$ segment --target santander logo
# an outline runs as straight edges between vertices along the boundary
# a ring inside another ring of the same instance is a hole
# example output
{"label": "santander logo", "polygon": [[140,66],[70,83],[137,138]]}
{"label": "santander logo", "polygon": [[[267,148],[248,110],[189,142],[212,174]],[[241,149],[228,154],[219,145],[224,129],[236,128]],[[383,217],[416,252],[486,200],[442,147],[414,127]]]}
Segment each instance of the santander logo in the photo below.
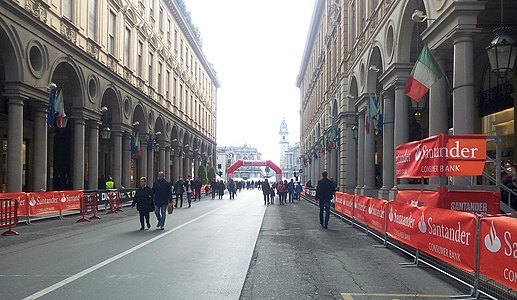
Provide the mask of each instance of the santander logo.
{"label": "santander logo", "polygon": [[420,143],[416,148],[415,153],[415,161],[417,161],[421,158],[422,152],[420,149],[420,145],[421,147]]}
{"label": "santander logo", "polygon": [[393,209],[391,206],[390,211],[388,217],[390,222],[392,222],[394,217],[393,213]]}
{"label": "santander logo", "polygon": [[426,233],[427,231],[427,226],[424,220],[425,220],[424,213],[423,211],[421,217],[421,218],[419,222],[418,223],[418,229],[419,229],[421,233]]}
{"label": "santander logo", "polygon": [[36,199],[33,197],[32,196],[29,202],[30,207],[31,206],[35,206],[36,204]]}
{"label": "santander logo", "polygon": [[495,228],[493,220],[492,222],[489,234],[486,235],[484,239],[484,244],[487,250],[488,250],[493,253],[494,253],[498,252],[501,248],[501,242],[497,235],[496,229]]}
{"label": "santander logo", "polygon": [[63,203],[65,203],[67,200],[64,194],[62,194],[61,201]]}

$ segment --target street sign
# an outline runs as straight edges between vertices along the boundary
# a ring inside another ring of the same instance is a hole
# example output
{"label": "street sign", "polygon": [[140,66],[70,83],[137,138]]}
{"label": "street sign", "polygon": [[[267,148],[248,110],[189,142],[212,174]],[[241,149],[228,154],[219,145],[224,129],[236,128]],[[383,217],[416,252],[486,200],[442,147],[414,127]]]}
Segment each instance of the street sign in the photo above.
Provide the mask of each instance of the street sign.
{"label": "street sign", "polygon": [[303,169],[299,169],[299,172],[300,174],[303,173]]}

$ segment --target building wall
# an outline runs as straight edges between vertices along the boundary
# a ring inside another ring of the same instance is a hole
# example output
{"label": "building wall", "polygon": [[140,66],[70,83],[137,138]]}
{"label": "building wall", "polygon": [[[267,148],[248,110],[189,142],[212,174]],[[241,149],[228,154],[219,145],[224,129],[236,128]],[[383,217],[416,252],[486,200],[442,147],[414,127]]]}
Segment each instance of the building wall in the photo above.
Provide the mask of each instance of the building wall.
{"label": "building wall", "polygon": [[[66,188],[82,189],[86,185],[97,188],[98,178],[104,175],[114,176],[116,185],[128,187],[136,182],[136,178],[146,175],[151,182],[159,170],[164,170],[168,179],[197,172],[198,165],[215,162],[217,90],[219,83],[214,71],[203,54],[176,1],[154,1],[154,7],[146,7],[143,1],[50,1],[42,0],[10,1],[0,3],[0,34],[2,38],[1,78],[3,99],[8,109],[1,114],[0,131],[8,133],[6,156],[11,163],[2,162],[1,175],[5,191],[34,190],[51,190],[58,175],[66,175],[70,181]],[[54,82],[62,93],[69,122],[64,129],[44,126],[48,106],[50,82]],[[136,136],[139,137],[141,149],[136,156],[132,148]],[[107,129],[111,129],[111,137],[105,141],[98,134]]]}
{"label": "building wall", "polygon": [[[328,170],[332,176],[337,176],[341,191],[392,199],[398,185],[410,183],[406,180],[397,180],[394,175],[394,149],[400,144],[440,133],[466,134],[475,133],[496,134],[506,146],[506,158],[515,166],[514,121],[515,117],[514,92],[503,93],[491,73],[486,71],[488,66],[486,49],[494,35],[492,31],[497,25],[492,20],[500,18],[500,1],[453,1],[401,0],[359,1],[355,0],[325,1],[317,1],[297,82],[300,89],[301,121],[301,139],[300,144],[303,167],[308,170],[303,179],[317,181],[322,170]],[[404,95],[405,83],[424,44],[428,45],[447,77],[437,82],[421,102],[412,101]],[[383,104],[383,131],[365,131],[366,107],[370,97],[378,97]],[[517,26],[510,13],[517,8],[517,3],[504,3],[505,25]],[[413,22],[412,15],[417,8],[429,16],[423,23]],[[447,182],[457,185],[464,185],[473,180],[469,178],[448,178]],[[514,71],[508,78],[507,83],[514,85],[517,81]],[[442,184],[435,177],[423,183]],[[489,152],[495,148],[495,143],[487,141]],[[329,148],[329,140],[336,142]],[[496,130],[504,126],[509,130]]]}

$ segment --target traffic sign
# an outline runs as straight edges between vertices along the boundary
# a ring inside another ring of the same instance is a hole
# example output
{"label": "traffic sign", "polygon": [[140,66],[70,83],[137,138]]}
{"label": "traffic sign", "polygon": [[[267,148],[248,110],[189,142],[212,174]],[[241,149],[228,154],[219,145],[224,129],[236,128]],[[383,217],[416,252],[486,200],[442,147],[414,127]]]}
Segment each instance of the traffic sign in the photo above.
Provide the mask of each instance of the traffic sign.
{"label": "traffic sign", "polygon": [[299,173],[303,173],[303,169],[299,169]]}

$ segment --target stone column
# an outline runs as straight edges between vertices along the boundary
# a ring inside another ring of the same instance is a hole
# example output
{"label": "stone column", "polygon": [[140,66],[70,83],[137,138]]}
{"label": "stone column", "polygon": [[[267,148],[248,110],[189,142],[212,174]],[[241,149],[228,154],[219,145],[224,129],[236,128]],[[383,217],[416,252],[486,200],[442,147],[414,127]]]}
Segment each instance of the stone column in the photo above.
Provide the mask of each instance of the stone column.
{"label": "stone column", "polygon": [[88,189],[97,189],[98,185],[99,169],[99,125],[98,121],[92,120],[94,121],[89,122],[89,136],[88,159]]}
{"label": "stone column", "polygon": [[[409,121],[408,110],[409,104],[408,99],[405,95],[405,86],[400,83],[395,85],[395,107],[394,130],[394,148],[404,143],[407,143],[409,139]],[[397,183],[396,177],[394,177],[394,189],[396,189]],[[400,182],[403,183],[407,183],[407,179],[401,179]]]}
{"label": "stone column", "polygon": [[[369,129],[367,133],[365,130],[364,153],[364,183],[363,194],[369,196],[373,196],[373,191],[377,189],[375,179],[375,133],[373,121],[372,119],[369,119]],[[365,116],[366,119],[369,116]]]}
{"label": "stone column", "polygon": [[158,170],[155,170],[156,172],[161,171],[163,171],[165,176],[168,172],[165,165],[165,146],[160,145],[159,148],[159,155],[158,159],[159,161],[158,166],[159,164]]}
{"label": "stone column", "polygon": [[395,155],[394,138],[394,133],[395,103],[393,91],[389,90],[383,94],[384,111],[383,115],[383,166],[382,171],[383,185],[380,191],[381,198],[385,199],[389,199],[389,191],[393,188],[395,171],[394,159]]}
{"label": "stone column", "polygon": [[179,153],[179,163],[178,167],[179,175],[177,176],[181,176],[184,180],[184,166],[185,154],[181,153],[180,155]]}
{"label": "stone column", "polygon": [[173,170],[172,179],[173,181],[177,181],[181,173],[180,172],[180,156],[178,152],[176,151],[175,150],[173,157]]}
{"label": "stone column", "polygon": [[8,148],[7,155],[7,192],[22,192],[22,179],[23,163],[22,159],[23,143],[23,98],[19,97],[8,97],[8,129],[7,144]]}
{"label": "stone column", "polygon": [[[141,155],[139,159],[139,170],[137,178],[142,177],[142,176],[147,177],[148,185],[152,186],[153,182],[149,180],[147,172],[147,135],[145,134],[140,134],[140,139]],[[136,180],[137,184],[138,187],[138,180]]]}
{"label": "stone column", "polygon": [[170,181],[172,180],[170,162],[171,150],[170,146],[166,146],[165,149],[165,180]]}
{"label": "stone column", "polygon": [[183,161],[183,177],[186,178],[187,178],[188,175],[192,175],[191,172],[191,162],[190,153],[188,153],[184,156]]}
{"label": "stone column", "polygon": [[122,185],[122,155],[123,151],[122,142],[122,133],[119,129],[112,132],[111,136],[113,140],[113,150],[114,154],[113,157],[113,177],[115,188],[120,188]]}
{"label": "stone column", "polygon": [[129,188],[131,185],[130,181],[131,182],[130,178],[131,174],[131,137],[130,133],[125,132],[122,137],[123,141],[122,142],[123,146],[122,151],[122,178],[121,180],[122,184],[125,188]]}
{"label": "stone column", "polygon": [[[439,80],[430,88],[429,95],[429,136],[432,136],[440,134],[448,134],[448,104],[449,96],[447,79],[444,77]],[[429,184],[444,186],[446,185],[446,177],[429,177]],[[434,55],[442,71],[446,71],[445,64],[446,56],[442,53],[438,53]]]}
{"label": "stone column", "polygon": [[46,121],[47,105],[42,104],[37,106],[34,119],[33,134],[33,138],[34,142],[33,149],[35,149],[34,153],[33,178],[33,191],[46,191],[47,189],[47,142],[47,126]]}
{"label": "stone column", "polygon": [[84,180],[85,158],[84,154],[85,144],[85,120],[81,115],[73,119],[74,133],[74,150],[73,169],[72,174],[73,172],[73,189],[78,190],[82,190],[84,187]]}
{"label": "stone column", "polygon": [[357,161],[358,161],[357,166],[357,184],[355,194],[362,194],[362,190],[364,186],[365,181],[364,180],[364,174],[365,174],[364,170],[365,164],[364,166],[365,150],[365,125],[364,127],[365,119],[365,111],[361,111],[358,116],[358,139],[357,144],[358,142]]}
{"label": "stone column", "polygon": [[156,172],[156,170],[154,170],[154,148],[150,150],[148,152],[146,147],[145,151],[147,151],[147,172],[148,182],[154,183],[154,176]]}
{"label": "stone column", "polygon": [[358,163],[357,154],[357,136],[353,136],[358,133],[358,128],[356,124],[355,118],[356,118],[355,114],[348,113],[347,116],[344,139],[343,148],[344,146],[345,156],[343,169],[345,176],[345,188],[344,192],[349,193],[353,193],[357,185],[357,161]]}
{"label": "stone column", "polygon": [[[476,112],[474,82],[474,58],[472,34],[468,33],[459,33],[454,36],[454,59],[453,82],[453,135],[470,134],[475,133],[474,124],[474,119]],[[470,181],[471,177],[452,177],[453,185],[471,185]]]}
{"label": "stone column", "polygon": [[453,82],[453,134],[470,134],[474,133],[474,118],[476,114],[476,106],[474,102],[475,97],[474,82],[474,58],[472,34],[468,33],[459,33],[454,36],[454,59]]}

